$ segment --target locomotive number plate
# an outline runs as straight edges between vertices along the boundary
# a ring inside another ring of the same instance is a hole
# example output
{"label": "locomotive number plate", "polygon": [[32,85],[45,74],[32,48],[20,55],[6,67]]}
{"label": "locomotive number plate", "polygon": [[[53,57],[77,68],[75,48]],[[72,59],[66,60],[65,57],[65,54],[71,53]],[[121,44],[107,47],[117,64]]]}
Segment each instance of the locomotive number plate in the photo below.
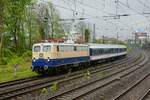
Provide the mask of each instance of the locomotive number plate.
{"label": "locomotive number plate", "polygon": [[43,58],[43,53],[40,53],[39,56],[41,58]]}

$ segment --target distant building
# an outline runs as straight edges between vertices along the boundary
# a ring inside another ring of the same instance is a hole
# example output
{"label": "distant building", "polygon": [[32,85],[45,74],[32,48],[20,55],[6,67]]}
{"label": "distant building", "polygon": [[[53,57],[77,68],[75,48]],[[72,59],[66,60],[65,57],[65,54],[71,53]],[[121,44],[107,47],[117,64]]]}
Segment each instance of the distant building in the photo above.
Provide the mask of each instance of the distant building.
{"label": "distant building", "polygon": [[148,36],[149,35],[145,32],[135,32],[133,33],[134,37],[133,39],[128,40],[128,43],[133,46],[140,47],[142,47],[147,44]]}
{"label": "distant building", "polygon": [[143,32],[138,32],[134,33],[135,35],[135,42],[136,42],[142,46],[146,43],[147,37],[147,33]]}

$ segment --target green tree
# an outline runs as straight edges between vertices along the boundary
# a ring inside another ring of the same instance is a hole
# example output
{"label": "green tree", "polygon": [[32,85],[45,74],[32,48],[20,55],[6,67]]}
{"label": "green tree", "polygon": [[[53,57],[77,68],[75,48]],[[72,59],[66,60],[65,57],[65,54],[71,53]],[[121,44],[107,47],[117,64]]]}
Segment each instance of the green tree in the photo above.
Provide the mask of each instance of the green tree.
{"label": "green tree", "polygon": [[40,34],[42,39],[45,39],[45,35],[48,38],[59,38],[64,36],[64,31],[62,26],[60,22],[60,17],[58,12],[51,2],[47,1],[47,3],[45,4],[36,4],[35,8],[38,10],[35,12],[37,17],[37,21],[39,24],[39,34]]}
{"label": "green tree", "polygon": [[7,2],[5,2],[5,5],[7,5],[5,9],[6,9],[5,16],[5,20],[6,28],[7,28],[6,30],[13,36],[14,46],[15,51],[19,54],[21,54],[25,49],[25,31],[24,26],[25,16],[26,18],[25,14],[25,10],[28,4],[29,5],[31,2],[31,0],[7,0]]}
{"label": "green tree", "polygon": [[90,38],[90,30],[89,29],[85,29],[85,43],[88,43]]}
{"label": "green tree", "polygon": [[4,33],[4,9],[5,5],[4,7],[5,0],[1,0],[0,3],[0,35],[1,35],[3,31]]}

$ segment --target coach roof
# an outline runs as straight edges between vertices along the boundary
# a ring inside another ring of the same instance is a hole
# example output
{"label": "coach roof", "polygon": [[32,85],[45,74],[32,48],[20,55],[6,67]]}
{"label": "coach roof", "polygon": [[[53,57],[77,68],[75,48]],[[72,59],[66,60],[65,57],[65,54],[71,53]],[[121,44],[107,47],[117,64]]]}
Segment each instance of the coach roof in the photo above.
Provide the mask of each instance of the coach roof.
{"label": "coach roof", "polygon": [[126,48],[126,46],[125,45],[121,45],[109,44],[89,44],[90,48]]}

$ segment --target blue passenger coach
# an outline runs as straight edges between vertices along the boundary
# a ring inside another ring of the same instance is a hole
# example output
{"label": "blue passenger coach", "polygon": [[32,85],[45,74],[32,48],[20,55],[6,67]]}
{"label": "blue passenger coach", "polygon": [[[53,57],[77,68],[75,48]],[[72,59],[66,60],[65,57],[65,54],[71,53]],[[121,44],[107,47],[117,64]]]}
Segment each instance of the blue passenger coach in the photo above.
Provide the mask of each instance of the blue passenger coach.
{"label": "blue passenger coach", "polygon": [[90,60],[92,61],[97,60],[106,59],[110,58],[115,57],[123,56],[127,54],[127,50],[126,46],[122,45],[107,44],[89,44],[90,54]]}

